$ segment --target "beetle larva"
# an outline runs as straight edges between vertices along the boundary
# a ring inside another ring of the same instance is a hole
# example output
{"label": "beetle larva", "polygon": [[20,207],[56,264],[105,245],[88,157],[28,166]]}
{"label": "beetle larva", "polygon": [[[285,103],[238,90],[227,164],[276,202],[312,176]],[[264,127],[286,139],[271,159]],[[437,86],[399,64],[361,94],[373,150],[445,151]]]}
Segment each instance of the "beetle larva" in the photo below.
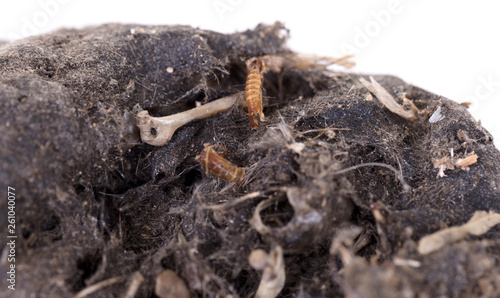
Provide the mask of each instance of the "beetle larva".
{"label": "beetle larva", "polygon": [[[217,145],[210,145],[209,143],[205,143],[204,148],[200,155],[196,156],[195,160],[202,165],[205,170],[207,174],[210,173],[220,178],[229,182],[234,182],[240,184],[243,180],[245,170],[236,166],[224,158],[226,154],[227,150],[223,146]],[[214,147],[219,147],[225,150],[221,153],[215,151]]]}
{"label": "beetle larva", "polygon": [[258,121],[264,121],[265,119],[263,112],[262,101],[262,83],[266,65],[263,59],[259,58],[251,58],[246,61],[247,73],[247,77],[245,91],[246,100],[248,108],[250,125],[253,127],[258,127]]}

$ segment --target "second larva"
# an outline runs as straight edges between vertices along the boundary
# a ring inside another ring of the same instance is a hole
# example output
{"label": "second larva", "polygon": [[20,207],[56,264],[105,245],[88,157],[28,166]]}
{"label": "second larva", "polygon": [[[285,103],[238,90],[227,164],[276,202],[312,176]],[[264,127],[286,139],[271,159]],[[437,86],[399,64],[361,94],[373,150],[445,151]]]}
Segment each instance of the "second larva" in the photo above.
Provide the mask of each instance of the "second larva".
{"label": "second larva", "polygon": [[[202,165],[205,170],[207,174],[210,173],[220,178],[229,182],[234,182],[238,184],[242,183],[245,174],[245,170],[236,166],[224,158],[226,152],[225,148],[219,145],[210,145],[209,143],[205,143],[204,148],[200,155],[196,156],[195,160]],[[214,147],[219,147],[224,149],[223,153],[219,153],[215,151]]]}

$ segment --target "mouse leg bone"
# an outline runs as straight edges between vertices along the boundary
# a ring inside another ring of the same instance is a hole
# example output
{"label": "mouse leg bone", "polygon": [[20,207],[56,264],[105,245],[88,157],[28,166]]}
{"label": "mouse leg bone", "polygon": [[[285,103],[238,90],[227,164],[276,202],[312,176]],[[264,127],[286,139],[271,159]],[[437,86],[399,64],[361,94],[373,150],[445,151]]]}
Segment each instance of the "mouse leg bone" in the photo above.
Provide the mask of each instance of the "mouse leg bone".
{"label": "mouse leg bone", "polygon": [[194,120],[207,118],[227,110],[235,104],[242,95],[243,94],[239,93],[218,99],[208,103],[186,111],[172,115],[163,117],[151,117],[146,110],[140,111],[137,115],[137,125],[140,131],[141,140],[146,143],[156,146],[161,146],[169,142],[176,130],[180,127]]}

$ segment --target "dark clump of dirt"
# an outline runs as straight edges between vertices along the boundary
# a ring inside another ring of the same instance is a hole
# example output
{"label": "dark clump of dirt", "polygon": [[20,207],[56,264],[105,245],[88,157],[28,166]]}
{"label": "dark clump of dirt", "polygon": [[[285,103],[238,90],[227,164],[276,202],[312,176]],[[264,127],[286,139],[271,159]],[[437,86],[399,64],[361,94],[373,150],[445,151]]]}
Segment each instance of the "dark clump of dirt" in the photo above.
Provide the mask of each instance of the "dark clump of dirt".
{"label": "dark clump of dirt", "polygon": [[[493,145],[491,135],[475,122],[465,107],[390,76],[373,77],[394,97],[404,95],[420,109],[419,119],[411,122],[387,110],[359,81],[361,75],[340,72],[286,68],[277,74],[269,73],[264,76],[266,122],[252,130],[245,110],[235,106],[222,114],[192,122],[178,129],[167,144],[158,148],[141,142],[134,117],[143,108],[154,116],[165,116],[245,90],[245,59],[258,56],[291,54],[285,44],[288,32],[280,23],[270,26],[260,25],[253,30],[227,35],[181,26],[106,25],[78,30],[62,30],[0,46],[0,87],[1,189],[14,188],[16,199],[16,292],[2,290],[2,297],[70,297],[76,295],[92,297],[154,297],[159,275],[187,288],[192,297],[246,297],[255,295],[263,274],[249,265],[249,254],[258,248],[268,252],[279,246],[283,248],[286,279],[279,297],[500,297],[500,229],[497,225],[485,233],[451,242],[429,254],[418,253],[418,241],[427,234],[468,222],[476,210],[500,212],[500,153]],[[207,174],[195,160],[206,142],[227,147],[227,159],[246,170],[245,182],[238,186]],[[439,166],[439,161],[464,159],[475,153],[477,161],[465,166]],[[1,200],[1,231],[7,232],[7,201]],[[3,253],[1,262],[3,275],[10,264]],[[443,117],[428,121],[439,107]],[[7,289],[7,278],[2,278],[2,288]]]}

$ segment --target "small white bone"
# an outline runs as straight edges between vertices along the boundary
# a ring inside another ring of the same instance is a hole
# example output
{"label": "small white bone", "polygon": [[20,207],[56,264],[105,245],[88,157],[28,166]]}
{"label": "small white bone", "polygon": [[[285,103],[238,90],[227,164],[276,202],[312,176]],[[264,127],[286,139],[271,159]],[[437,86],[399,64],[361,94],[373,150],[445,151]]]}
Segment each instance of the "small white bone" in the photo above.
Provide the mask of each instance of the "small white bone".
{"label": "small white bone", "polygon": [[284,68],[298,69],[309,70],[325,70],[329,66],[335,64],[342,66],[347,69],[352,68],[356,64],[348,59],[352,57],[352,55],[346,55],[340,58],[336,58],[324,56],[319,56],[303,54],[285,54],[283,55],[266,55],[260,57],[265,63],[267,69],[274,72],[280,72]]}
{"label": "small white bone", "polygon": [[269,254],[260,249],[252,251],[249,257],[249,262],[252,267],[257,270],[263,270],[262,278],[254,298],[274,298],[280,293],[285,283],[286,274],[285,273],[285,267],[283,255],[283,250],[281,246],[277,246],[271,250]]}
{"label": "small white bone", "polygon": [[229,96],[218,99],[206,104],[183,112],[168,116],[162,117],[151,117],[146,110],[142,111],[137,114],[137,125],[140,130],[141,141],[156,146],[161,146],[167,143],[178,128],[196,119],[203,119],[228,110],[242,95],[240,92]]}
{"label": "small white bone", "polygon": [[412,121],[418,119],[418,114],[419,110],[411,101],[405,98],[403,100],[404,104],[408,104],[411,108],[409,110],[405,110],[403,106],[398,103],[388,91],[377,82],[374,78],[370,76],[370,82],[369,82],[363,78],[358,79],[370,92],[374,94],[377,99],[388,109],[392,112],[404,118]]}
{"label": "small white bone", "polygon": [[482,235],[490,230],[491,228],[500,223],[500,214],[494,212],[476,211],[468,222],[460,226],[455,226],[441,230],[429,235],[425,236],[419,241],[417,250],[422,256],[433,252],[453,243],[461,240],[469,234],[477,236]]}

